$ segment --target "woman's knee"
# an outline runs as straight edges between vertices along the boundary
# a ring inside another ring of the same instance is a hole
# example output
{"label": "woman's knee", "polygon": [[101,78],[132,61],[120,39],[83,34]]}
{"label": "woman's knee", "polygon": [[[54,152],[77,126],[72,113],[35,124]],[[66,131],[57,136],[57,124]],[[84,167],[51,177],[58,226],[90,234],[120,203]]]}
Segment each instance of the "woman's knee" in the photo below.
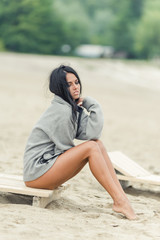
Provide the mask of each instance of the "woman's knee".
{"label": "woman's knee", "polygon": [[99,151],[99,147],[96,141],[92,140],[91,140],[87,142],[88,144],[89,149],[91,152],[95,151]]}
{"label": "woman's knee", "polygon": [[102,141],[100,140],[96,140],[96,142],[98,145],[101,151],[104,151],[105,149],[105,147]]}

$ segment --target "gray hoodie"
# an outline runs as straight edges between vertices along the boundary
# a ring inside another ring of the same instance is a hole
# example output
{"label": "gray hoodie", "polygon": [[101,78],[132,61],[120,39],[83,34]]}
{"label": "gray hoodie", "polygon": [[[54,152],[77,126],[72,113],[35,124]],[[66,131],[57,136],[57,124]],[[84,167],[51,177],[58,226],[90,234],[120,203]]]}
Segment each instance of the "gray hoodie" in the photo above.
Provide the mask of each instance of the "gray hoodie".
{"label": "gray hoodie", "polygon": [[90,97],[86,97],[83,102],[83,106],[87,111],[87,112],[83,109],[80,120],[78,129],[77,130],[79,112],[77,112],[77,120],[74,127],[72,120],[72,109],[70,104],[65,101],[59,96],[55,95],[53,100],[50,106],[42,115],[39,120],[34,127],[30,135],[25,149],[24,158],[24,181],[30,181],[34,180],[42,175],[52,167],[58,156],[67,150],[75,146],[73,142],[75,138],[82,140],[94,140],[100,137],[103,126],[103,116],[101,108],[97,101]]}

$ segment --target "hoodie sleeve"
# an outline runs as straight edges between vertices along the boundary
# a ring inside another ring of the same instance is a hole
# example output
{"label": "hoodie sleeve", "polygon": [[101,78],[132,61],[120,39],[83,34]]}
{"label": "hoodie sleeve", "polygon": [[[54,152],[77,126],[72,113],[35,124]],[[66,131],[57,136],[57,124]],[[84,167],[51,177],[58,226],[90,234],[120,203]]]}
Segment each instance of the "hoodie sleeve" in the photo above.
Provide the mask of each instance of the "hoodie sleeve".
{"label": "hoodie sleeve", "polygon": [[88,114],[84,111],[82,113],[79,128],[77,132],[77,136],[76,138],[80,140],[95,140],[99,138],[101,134],[103,126],[103,115],[102,110],[99,103],[94,99],[90,97],[86,97],[83,101],[83,105],[82,106],[87,110]]}

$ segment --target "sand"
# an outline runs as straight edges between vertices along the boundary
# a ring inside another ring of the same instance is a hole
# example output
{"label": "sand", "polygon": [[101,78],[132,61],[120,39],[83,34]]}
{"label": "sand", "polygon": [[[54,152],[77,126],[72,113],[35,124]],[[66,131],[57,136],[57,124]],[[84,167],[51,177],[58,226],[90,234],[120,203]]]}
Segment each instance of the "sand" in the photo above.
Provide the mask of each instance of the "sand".
{"label": "sand", "polygon": [[[156,174],[160,174],[160,152],[159,148],[160,136],[160,70],[159,65],[152,62],[127,61],[99,59],[88,59],[50,56],[0,53],[0,107],[1,111],[0,124],[0,172],[10,174],[22,174],[23,166],[23,152],[27,138],[34,124],[42,113],[50,104],[52,97],[47,91],[48,77],[51,70],[61,64],[69,64],[77,70],[83,83],[83,96],[92,96],[98,100],[102,106],[104,114],[104,127],[101,139],[104,143],[108,151],[119,150],[134,160],[150,172]],[[135,183],[125,191],[139,218],[135,221],[129,221],[121,215],[112,211],[112,201],[110,197],[94,178],[87,165],[77,176],[69,181],[70,187],[62,196],[62,198],[51,203],[44,209],[31,207],[31,197],[0,193],[0,240],[19,239],[23,240],[56,239],[97,240],[106,239],[141,240],[160,239],[160,187],[151,185]]]}

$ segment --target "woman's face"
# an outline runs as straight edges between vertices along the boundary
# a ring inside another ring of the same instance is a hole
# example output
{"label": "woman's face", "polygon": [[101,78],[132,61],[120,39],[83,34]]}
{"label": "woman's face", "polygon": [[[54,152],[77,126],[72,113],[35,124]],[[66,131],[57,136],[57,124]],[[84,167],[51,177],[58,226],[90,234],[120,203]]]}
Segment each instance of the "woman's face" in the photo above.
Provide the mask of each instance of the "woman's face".
{"label": "woman's face", "polygon": [[78,80],[76,76],[72,73],[67,73],[66,75],[66,79],[69,87],[69,91],[71,95],[74,100],[78,99],[80,96],[80,85]]}

